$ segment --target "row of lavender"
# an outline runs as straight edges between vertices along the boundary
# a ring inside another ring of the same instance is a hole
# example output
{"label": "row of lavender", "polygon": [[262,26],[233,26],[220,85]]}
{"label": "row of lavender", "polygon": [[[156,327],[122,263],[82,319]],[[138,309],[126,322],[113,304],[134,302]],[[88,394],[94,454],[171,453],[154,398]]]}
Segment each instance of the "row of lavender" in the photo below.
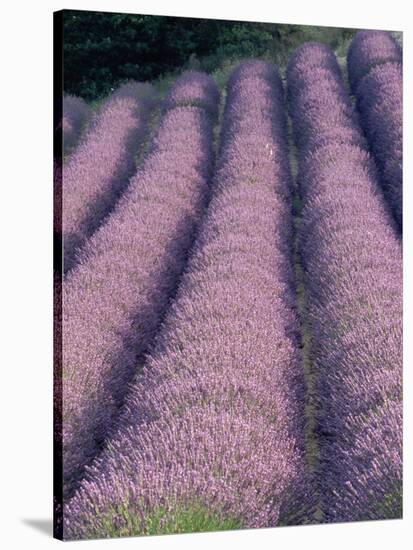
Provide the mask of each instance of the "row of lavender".
{"label": "row of lavender", "polygon": [[[63,99],[63,110],[62,129],[64,154],[68,156],[74,149],[81,137],[88,143],[80,148],[85,150],[89,147],[103,147],[104,143],[111,149],[114,143],[124,138],[123,132],[127,133],[128,129],[125,125],[126,115],[131,112],[131,102],[124,102],[121,107],[125,115],[121,114],[121,124],[117,124],[115,128],[115,136],[109,135],[108,129],[118,112],[111,112],[118,99],[130,98],[135,101],[135,116],[141,116],[141,120],[135,119],[136,124],[140,123],[142,128],[139,139],[135,139],[135,149],[138,150],[142,134],[146,129],[145,124],[150,111],[156,103],[157,96],[154,90],[147,84],[143,85],[139,83],[130,82],[123,85],[105,102],[96,115],[93,130],[84,135],[90,121],[94,118],[91,109],[83,99],[72,95],[65,95]],[[217,115],[217,106],[213,93],[209,99],[209,103],[204,96],[199,101],[194,90],[193,80],[189,79],[185,82],[180,81],[179,89],[175,87],[175,91],[167,95],[163,104],[164,111],[177,106],[198,105],[209,111],[213,117]],[[87,177],[88,179],[97,165],[93,163],[93,157],[89,154],[88,159],[89,163],[84,169],[88,170]],[[99,182],[99,187],[103,188],[105,184]],[[129,122],[129,128],[133,125]],[[98,193],[102,192],[99,188]]]}
{"label": "row of lavender", "polygon": [[319,404],[317,431],[320,450],[319,481],[321,488],[322,510],[326,521],[347,521],[401,516],[401,461],[402,415],[401,392],[402,358],[402,270],[401,247],[380,191],[375,166],[369,155],[357,118],[347,97],[336,60],[332,52],[321,44],[306,44],[295,52],[288,66],[288,82],[290,107],[299,155],[299,183],[303,202],[300,246],[308,298],[309,320],[312,333],[312,359],[317,381]]}
{"label": "row of lavender", "polygon": [[[149,116],[156,102],[156,94],[150,85],[137,83],[129,83],[120,87],[102,106],[91,122],[85,134],[76,148],[63,165],[63,201],[62,220],[64,273],[70,270],[79,260],[78,254],[87,239],[94,233],[115,204],[128,185],[128,181],[135,171],[135,157],[141,144],[147,135]],[[81,109],[77,102],[71,101],[66,109],[65,120],[75,126],[79,133],[81,116],[74,107]],[[67,140],[67,133],[63,127],[64,144]],[[69,140],[74,132],[69,132]]]}
{"label": "row of lavender", "polygon": [[[164,113],[149,153],[111,215],[80,251],[78,265],[67,274],[63,290],[63,419],[64,494],[66,499],[73,492],[87,464],[93,459],[110,430],[113,419],[128,389],[129,380],[137,372],[139,359],[148,347],[176,286],[205,203],[213,161],[212,142],[212,121],[209,106],[218,104],[218,91],[212,80],[205,75],[189,74],[178,79],[168,97],[175,98],[175,106]],[[200,106],[188,106],[192,99]]]}
{"label": "row of lavender", "polygon": [[286,126],[282,84],[279,76],[273,67],[262,62],[249,62],[238,67],[229,80],[218,165],[214,180],[212,198],[176,298],[158,334],[155,347],[131,387],[116,433],[89,471],[80,488],[65,510],[65,538],[117,536],[151,532],[154,519],[161,513],[164,524],[159,526],[159,532],[168,524],[175,532],[184,529],[179,519],[193,511],[216,517],[214,528],[228,525],[253,527],[302,522],[310,505],[303,456],[304,383],[300,366],[297,337],[298,329],[293,288],[292,251],[291,183],[286,142]]}
{"label": "row of lavender", "polygon": [[380,172],[384,192],[392,210],[400,231],[402,227],[402,159],[403,155],[402,146],[402,55],[401,48],[388,32],[377,31],[360,31],[354,38],[348,51],[348,71],[351,88],[357,99],[357,104],[361,117],[361,122]]}
{"label": "row of lavender", "polygon": [[[307,511],[312,507],[302,461],[303,384],[297,365],[291,274],[289,265],[291,234],[289,203],[290,187],[280,82],[267,64],[243,64],[230,79],[214,197],[179,294],[142,373],[133,383],[117,434],[110,428],[136,369],[136,359],[147,350],[175,287],[208,195],[205,184],[211,167],[211,127],[200,131],[203,154],[192,150],[192,168],[182,169],[181,160],[188,147],[174,143],[188,133],[188,126],[179,133],[171,113],[195,112],[217,116],[217,92],[211,80],[198,74],[181,77],[166,98],[162,123],[142,173],[138,173],[113,214],[78,255],[79,266],[68,277],[68,341],[69,369],[65,372],[69,426],[65,436],[65,494],[70,496],[107,435],[115,434],[68,509],[67,537],[104,536],[147,532],[157,510],[176,522],[177,513],[190,504],[247,526],[303,521],[303,508],[292,514],[300,499]],[[301,155],[301,183],[305,202],[302,244],[308,287],[322,410],[319,419],[319,434],[322,445],[320,478],[324,495],[323,508],[327,521],[400,515],[401,447],[400,368],[385,367],[376,375],[376,362],[384,359],[383,341],[393,335],[387,358],[400,366],[401,336],[401,269],[398,244],[388,257],[394,235],[385,220],[387,215],[375,190],[377,178],[355,115],[345,95],[336,59],[322,47],[299,50],[290,63],[288,78],[295,132]],[[285,340],[280,360],[268,353],[272,368],[281,375],[275,378],[279,393],[269,384],[270,365],[262,362],[264,347],[253,350],[261,370],[253,369],[245,354],[244,369],[237,364],[239,380],[231,377],[241,344],[244,352],[261,321],[265,339]],[[251,269],[259,259],[253,254],[268,246],[264,233],[269,230],[279,266],[272,266],[273,303],[264,292],[257,317],[248,317],[248,306],[265,284]],[[272,452],[273,477],[268,477],[268,456],[258,444],[256,474],[241,481],[247,465],[238,459],[249,437],[259,442],[264,433],[255,429],[256,405],[265,403],[263,417],[271,420],[265,446]],[[202,157],[208,160],[201,190],[191,191],[192,220],[180,203],[170,220],[170,198],[185,191],[175,182],[167,194],[159,177],[190,179],[189,174],[202,172]],[[368,234],[372,245],[384,228],[383,240],[390,240],[383,256],[373,262],[361,242],[346,236],[371,225]],[[379,283],[358,285],[353,269],[362,282],[378,265],[384,274],[384,287],[394,300],[384,319],[394,318],[393,326],[382,319],[386,297],[375,302]],[[148,220],[157,200],[166,208],[158,216],[169,218],[158,238]],[[361,198],[350,226],[329,225],[328,213],[353,212],[353,201]],[[202,428],[205,432],[204,458],[183,443],[188,434],[201,437]],[[227,494],[210,480],[219,469],[229,482]],[[229,360],[218,366],[219,348],[210,344],[218,335]],[[222,440],[216,439],[218,425],[235,446],[224,453]],[[269,403],[263,387],[274,392],[276,413],[266,413]],[[173,443],[178,459],[172,472],[166,448]],[[347,267],[338,266],[341,250],[353,256]],[[388,285],[389,260],[398,272],[393,285]],[[366,308],[379,327],[361,323]],[[250,274],[254,286],[243,289],[239,278]],[[352,280],[358,287],[357,298],[345,295]],[[156,431],[160,449],[155,452],[148,438]],[[331,272],[316,263],[321,249]],[[348,195],[332,196],[338,180]],[[132,476],[132,465],[142,464],[141,478]],[[201,502],[194,502],[193,486],[206,497]],[[271,305],[279,326],[269,328]],[[343,345],[354,338],[359,343],[351,352]],[[278,201],[273,204],[267,195],[272,184]],[[214,304],[212,293],[221,298],[222,315]],[[331,257],[324,247],[331,241],[337,245]],[[384,440],[386,467],[378,462]],[[136,219],[147,201],[149,208],[138,223]],[[371,357],[361,352],[367,341],[371,347]],[[166,234],[175,227],[178,240]],[[357,181],[357,188],[344,186],[351,180]],[[342,371],[354,361],[354,372]],[[338,303],[337,311],[323,299]],[[278,448],[271,437],[279,433]],[[373,204],[366,220],[362,213]],[[265,165],[267,156],[275,174]],[[204,365],[200,354],[208,349]],[[341,470],[334,467],[335,461],[342,461]],[[270,211],[275,225],[270,232]],[[178,377],[175,360],[183,371]],[[132,232],[125,243],[124,230]],[[289,467],[279,459],[288,456]],[[345,392],[336,399],[343,383]],[[213,318],[214,331],[206,321]],[[326,370],[330,361],[336,369]]]}

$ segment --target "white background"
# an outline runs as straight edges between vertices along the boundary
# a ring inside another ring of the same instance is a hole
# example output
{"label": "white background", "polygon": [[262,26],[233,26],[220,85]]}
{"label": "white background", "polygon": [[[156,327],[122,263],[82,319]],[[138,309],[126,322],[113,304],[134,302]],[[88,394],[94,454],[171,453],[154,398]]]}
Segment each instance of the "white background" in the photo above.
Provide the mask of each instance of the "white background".
{"label": "white background", "polygon": [[405,304],[405,520],[373,523],[301,527],[220,533],[66,543],[78,547],[97,548],[188,549],[195,545],[199,548],[315,548],[356,549],[407,548],[407,538],[412,523],[411,398],[413,391],[411,370],[412,346],[408,338],[413,336],[411,317],[412,241],[411,205],[413,192],[411,187],[412,129],[412,100],[413,89],[411,64],[412,34],[407,1],[350,0],[336,1],[255,0],[246,3],[215,0],[200,2],[178,0],[168,1],[111,0],[62,2],[50,0],[27,2],[9,0],[2,5],[0,24],[0,91],[1,170],[0,215],[0,310],[1,314],[0,373],[1,390],[0,513],[0,543],[4,549],[45,549],[62,543],[51,538],[52,466],[52,218],[52,11],[64,8],[266,21],[272,22],[404,30],[405,82],[405,188],[404,192]]}

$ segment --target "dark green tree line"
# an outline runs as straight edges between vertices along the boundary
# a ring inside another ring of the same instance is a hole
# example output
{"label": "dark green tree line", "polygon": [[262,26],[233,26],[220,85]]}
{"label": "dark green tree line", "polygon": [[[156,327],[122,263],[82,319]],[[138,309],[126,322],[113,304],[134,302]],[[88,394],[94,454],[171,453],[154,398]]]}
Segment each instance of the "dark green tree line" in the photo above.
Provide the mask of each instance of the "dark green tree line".
{"label": "dark green tree line", "polygon": [[[92,100],[108,94],[113,87],[128,79],[149,81],[183,66],[195,58],[201,69],[212,71],[223,58],[239,58],[255,56],[273,55],[275,61],[281,62],[276,58],[303,41],[307,37],[316,34],[315,30],[321,28],[300,26],[173,17],[64,10],[64,91]],[[353,31],[346,29],[326,29],[320,31],[330,45]]]}

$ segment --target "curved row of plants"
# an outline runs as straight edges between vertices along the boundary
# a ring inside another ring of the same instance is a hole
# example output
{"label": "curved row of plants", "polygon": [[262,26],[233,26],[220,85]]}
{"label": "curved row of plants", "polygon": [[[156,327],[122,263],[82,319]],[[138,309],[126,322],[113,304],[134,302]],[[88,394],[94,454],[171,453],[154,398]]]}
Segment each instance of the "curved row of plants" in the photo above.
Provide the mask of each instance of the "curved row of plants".
{"label": "curved row of plants", "polygon": [[[79,141],[81,104],[73,106],[72,122],[62,130],[79,143],[63,167],[65,262],[66,277],[63,290],[63,410],[56,416],[63,420],[64,499],[65,507],[65,538],[85,538],[294,524],[314,521],[316,507],[326,522],[401,517],[402,495],[402,265],[400,241],[378,183],[384,183],[386,197],[401,227],[402,79],[400,49],[388,34],[364,30],[357,35],[348,53],[349,77],[360,115],[353,108],[333,52],[321,44],[307,43],[295,51],[287,68],[288,98],[299,159],[298,187],[302,204],[299,239],[311,336],[311,367],[315,382],[317,458],[316,485],[305,463],[306,386],[300,358],[293,261],[292,193],[283,87],[275,67],[260,61],[243,62],[229,77],[218,159],[211,189],[213,165],[213,126],[218,114],[219,94],[214,81],[204,73],[188,72],[176,80],[163,101],[161,122],[141,168],[135,174],[135,155],[148,132],[149,116],[157,100],[151,87],[135,83],[124,86],[107,101]],[[188,251],[196,239],[188,264]]]}
{"label": "curved row of plants", "polygon": [[199,235],[176,297],[157,336],[156,343],[142,370],[133,382],[116,432],[96,461],[65,511],[65,533],[68,538],[101,537],[239,527],[271,526],[301,519],[310,500],[303,458],[303,416],[304,384],[298,352],[298,328],[293,287],[292,252],[291,183],[286,141],[285,113],[281,80],[274,67],[258,61],[242,64],[230,78],[223,124],[220,155],[214,179],[213,194]]}
{"label": "curved row of plants", "polygon": [[135,173],[135,156],[147,134],[149,117],[156,100],[155,92],[150,85],[137,83],[127,83],[115,92],[102,106],[91,122],[85,134],[67,161],[63,165],[63,199],[62,220],[64,273],[70,270],[79,260],[78,255],[79,251],[86,241],[97,229],[127,187],[130,177]]}
{"label": "curved row of plants", "polygon": [[[213,164],[212,135],[213,120],[205,109],[199,106],[178,106],[165,112],[144,164],[131,180],[128,189],[112,213],[79,253],[79,263],[66,277],[63,290],[63,422],[64,485],[66,497],[72,493],[86,465],[96,454],[109,431],[114,417],[128,388],[128,382],[137,370],[137,361],[151,341],[176,286],[205,204]],[[198,102],[218,101],[218,91],[203,74],[192,75],[195,88],[200,80],[203,84],[198,90]],[[175,86],[179,88],[179,78]]]}
{"label": "curved row of plants", "polygon": [[319,403],[317,433],[320,451],[319,481],[325,521],[347,521],[401,517],[402,440],[401,402],[402,350],[402,261],[400,244],[378,186],[378,176],[343,84],[332,52],[319,44],[306,44],[297,51],[290,61],[289,74],[290,106],[299,153],[299,184],[303,202],[300,243],[307,295],[309,320],[312,333],[312,362],[316,373]]}
{"label": "curved row of plants", "polygon": [[361,122],[376,162],[380,171],[382,183],[385,195],[392,210],[400,231],[402,226],[402,164],[403,160],[402,127],[402,94],[403,90],[402,77],[402,55],[401,48],[388,32],[376,31],[360,31],[353,40],[348,55],[348,69],[352,90],[356,97]]}

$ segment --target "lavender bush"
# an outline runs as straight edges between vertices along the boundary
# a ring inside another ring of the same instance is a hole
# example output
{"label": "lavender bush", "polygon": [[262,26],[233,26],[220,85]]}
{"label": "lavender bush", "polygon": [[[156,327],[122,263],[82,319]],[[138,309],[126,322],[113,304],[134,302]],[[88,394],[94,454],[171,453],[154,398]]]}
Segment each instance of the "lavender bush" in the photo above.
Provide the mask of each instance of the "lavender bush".
{"label": "lavender bush", "polygon": [[53,230],[56,235],[61,235],[62,221],[62,170],[61,163],[57,160],[53,158],[53,196],[54,200],[53,217]]}
{"label": "lavender bush", "polygon": [[[388,33],[375,31],[363,31],[356,35],[351,45],[348,56],[348,68],[360,115],[361,123],[368,139],[373,154],[380,170],[382,183],[386,197],[391,207],[400,230],[402,226],[402,163],[403,159],[402,134],[402,72],[400,47]],[[365,76],[361,77],[368,70]]]}
{"label": "lavender bush", "polygon": [[351,88],[354,94],[365,75],[367,75],[372,68],[380,64],[391,62],[398,64],[402,63],[402,52],[400,46],[388,32],[382,31],[364,30],[358,32],[353,39],[348,50],[347,59],[348,74]]}
{"label": "lavender bush", "polygon": [[216,84],[207,74],[196,71],[188,71],[173,83],[163,103],[164,111],[179,106],[191,105],[201,107],[208,111],[213,117],[217,117],[219,104],[218,97],[219,93]]}
{"label": "lavender bush", "polygon": [[[288,81],[288,96],[295,140],[302,156],[311,154],[319,148],[331,143],[341,144],[350,143],[363,148],[367,146],[357,123],[357,116],[345,91],[342,81],[339,67],[332,51],[325,46],[317,43],[306,43],[295,51],[291,58],[287,69]],[[303,62],[307,58],[307,65]]]}
{"label": "lavender bush", "polygon": [[151,354],[132,384],[116,433],[92,467],[65,511],[65,538],[103,537],[207,529],[213,516],[212,528],[272,526],[297,520],[309,501],[303,465],[303,380],[299,358],[291,260],[292,254],[291,182],[286,145],[285,117],[281,81],[275,69],[263,62],[253,61],[241,65],[230,78],[224,118],[220,156],[214,180],[213,196],[176,298],[164,321]]}
{"label": "lavender bush", "polygon": [[71,269],[77,262],[77,253],[86,240],[98,227],[127,186],[129,178],[133,175],[135,168],[135,157],[148,129],[148,118],[156,99],[155,92],[149,84],[127,83],[114,93],[105,103],[91,124],[86,134],[63,167],[63,219],[64,271]]}
{"label": "lavender bush", "polygon": [[65,95],[63,98],[63,118],[62,122],[63,140],[63,150],[65,155],[71,151],[78,140],[84,127],[88,122],[91,116],[91,110],[85,101],[78,97],[70,95]]}
{"label": "lavender bush", "polygon": [[62,359],[62,288],[61,273],[54,271],[53,276],[53,332],[54,336],[53,347],[53,490],[54,500],[53,507],[54,513],[53,524],[55,537],[62,537],[63,521],[63,501],[62,478],[63,461],[62,458],[62,429],[63,423],[62,406],[63,402]]}
{"label": "lavender bush", "polygon": [[315,72],[318,76],[322,72],[322,79],[325,85],[329,81],[339,82],[341,75],[340,70],[333,52],[328,47],[323,44],[315,42],[307,42],[295,50],[291,56],[288,63],[286,72],[288,84],[287,94],[289,95],[300,92],[303,84],[307,80],[306,76]]}
{"label": "lavender bush", "polygon": [[[110,428],[113,418],[127,391],[129,380],[138,368],[136,363],[151,341],[186,261],[186,253],[193,240],[194,231],[203,210],[213,161],[212,148],[212,124],[210,116],[202,107],[179,106],[164,113],[150,151],[142,167],[131,180],[129,187],[108,219],[86,244],[80,253],[78,266],[68,274],[64,286],[63,346],[64,354],[63,379],[63,404],[64,426],[63,439],[65,496],[70,495],[87,463],[94,457]],[[211,93],[210,80],[202,78],[205,84],[199,88],[199,101]],[[216,88],[212,92],[217,99]]]}
{"label": "lavender bush", "polygon": [[[402,265],[400,244],[378,187],[376,168],[363,143],[361,131],[353,114],[336,69],[325,69],[331,62],[331,54],[327,52],[325,61],[319,58],[319,47],[314,46],[316,63],[312,59],[313,46],[305,46],[314,74],[304,68],[305,78],[295,66],[294,56],[289,68],[290,106],[299,152],[299,181],[303,202],[300,246],[308,296],[308,311],[312,337],[312,361],[317,380],[319,407],[317,418],[317,433],[320,450],[320,466],[321,504],[325,521],[334,522],[401,517],[402,480],[401,447],[402,432],[401,412],[402,336]],[[309,104],[308,92],[318,88],[320,94],[313,94]],[[317,62],[322,67],[326,78],[320,78]],[[296,86],[297,79],[301,81],[301,88]]]}

